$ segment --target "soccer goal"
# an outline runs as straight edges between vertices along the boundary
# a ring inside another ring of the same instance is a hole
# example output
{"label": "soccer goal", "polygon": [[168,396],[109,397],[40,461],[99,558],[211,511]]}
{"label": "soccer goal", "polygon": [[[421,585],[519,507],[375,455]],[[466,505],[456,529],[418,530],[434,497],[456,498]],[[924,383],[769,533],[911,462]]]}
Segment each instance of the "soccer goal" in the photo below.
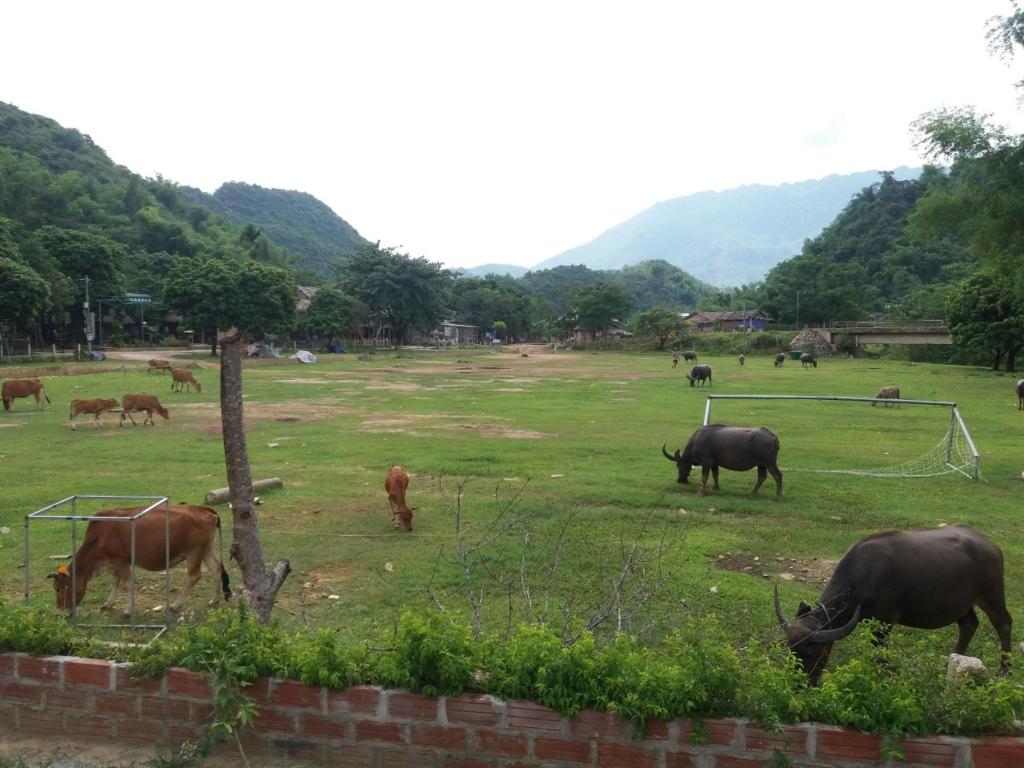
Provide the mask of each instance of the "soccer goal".
{"label": "soccer goal", "polygon": [[980,478],[980,457],[966,425],[955,402],[906,399],[886,399],[859,397],[802,395],[708,395],[704,417],[704,425],[711,423],[713,401],[719,400],[774,401],[796,400],[922,406],[948,409],[950,413],[948,425],[945,433],[937,443],[922,454],[892,465],[869,468],[837,469],[786,468],[798,471],[895,478],[930,477],[954,473],[976,480]]}

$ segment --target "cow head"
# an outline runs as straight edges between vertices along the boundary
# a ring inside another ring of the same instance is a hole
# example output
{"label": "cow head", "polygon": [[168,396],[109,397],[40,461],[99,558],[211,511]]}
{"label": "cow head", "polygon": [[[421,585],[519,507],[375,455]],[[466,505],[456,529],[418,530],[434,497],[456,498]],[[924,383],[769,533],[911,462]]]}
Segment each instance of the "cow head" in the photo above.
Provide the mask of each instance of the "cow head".
{"label": "cow head", "polygon": [[688,445],[681,455],[679,449],[673,454],[669,454],[663,443],[663,454],[667,459],[676,463],[678,470],[677,483],[688,484],[688,478],[692,468],[692,461],[690,445]]}
{"label": "cow head", "polygon": [[[71,600],[72,577],[68,566],[60,566],[55,573],[49,574],[48,578],[53,579],[56,598],[57,610],[70,611],[72,607]],[[84,579],[80,577],[75,580],[75,588],[76,598],[73,605],[78,606],[84,595],[86,585]]]}
{"label": "cow head", "polygon": [[161,405],[157,404],[156,409],[157,413],[165,419],[169,419],[169,412],[167,408]]}
{"label": "cow head", "polygon": [[689,374],[688,373],[686,377],[689,382],[691,387],[695,386],[695,379]]}
{"label": "cow head", "polygon": [[782,611],[777,584],[774,590],[774,607],[781,626],[786,635],[787,644],[791,652],[798,658],[810,684],[816,685],[828,659],[832,645],[836,641],[850,634],[860,620],[860,606],[857,606],[852,618],[842,627],[834,628],[825,628],[829,620],[820,606],[814,609],[802,601],[798,607],[796,618],[792,621],[788,620]]}
{"label": "cow head", "polygon": [[197,392],[202,393],[202,386],[198,381],[193,379],[193,383],[197,391]]}
{"label": "cow head", "polygon": [[416,508],[412,508],[405,506],[399,511],[398,515],[404,530],[409,531],[413,530],[412,522],[413,514]]}

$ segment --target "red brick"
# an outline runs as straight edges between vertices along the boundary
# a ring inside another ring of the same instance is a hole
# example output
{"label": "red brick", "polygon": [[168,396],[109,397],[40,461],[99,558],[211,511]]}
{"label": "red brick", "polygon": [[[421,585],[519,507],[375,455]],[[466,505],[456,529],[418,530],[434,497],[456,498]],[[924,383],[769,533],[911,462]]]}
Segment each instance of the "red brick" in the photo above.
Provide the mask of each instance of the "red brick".
{"label": "red brick", "polygon": [[111,663],[104,660],[82,659],[70,659],[64,662],[64,682],[66,686],[78,685],[111,689]]}
{"label": "red brick", "polygon": [[142,718],[179,722],[189,722],[189,702],[180,700],[158,699],[143,696],[141,706]]}
{"label": "red brick", "polygon": [[[296,682],[279,682],[274,685],[269,702],[276,707],[304,709],[313,710],[317,712],[323,712],[323,707],[321,700],[321,689],[317,687],[312,687]],[[246,688],[246,693],[251,695],[250,691]]]}
{"label": "red brick", "polygon": [[726,755],[715,755],[715,768],[763,768],[764,761],[760,759],[756,759]]}
{"label": "red brick", "polygon": [[132,667],[127,664],[118,664],[115,671],[115,687],[117,691],[151,693],[160,693],[163,688],[164,678],[132,677]]}
{"label": "red brick", "polygon": [[22,707],[18,714],[20,730],[32,733],[39,733],[49,737],[62,732],[64,715],[59,712],[51,712],[43,710],[32,710]]}
{"label": "red brick", "polygon": [[[944,741],[937,738],[929,739],[924,738],[920,739],[908,739],[897,743],[897,747],[904,753],[904,763],[953,768],[956,764],[956,759],[960,744],[950,741]],[[1019,760],[1024,763],[1024,755]]]}
{"label": "red brick", "polygon": [[33,680],[45,685],[59,686],[61,681],[60,675],[61,667],[61,662],[55,659],[27,656],[23,655],[18,657],[17,670],[18,677],[23,680]]}
{"label": "red brick", "polygon": [[644,749],[640,747],[614,744],[598,744],[598,765],[613,768],[653,768],[657,762],[657,755],[653,752]]}
{"label": "red brick", "polygon": [[600,712],[592,710],[584,710],[569,720],[569,733],[574,737],[580,739],[597,739],[601,741],[618,741],[625,742],[631,739],[633,731],[633,724],[610,712]]}
{"label": "red brick", "polygon": [[439,704],[438,699],[417,694],[405,693],[391,693],[386,697],[387,716],[392,717],[412,719],[430,723],[437,721]]}
{"label": "red brick", "polygon": [[[108,715],[121,715],[137,717],[139,714],[139,698],[136,696],[113,694],[115,695],[97,695],[95,703],[95,710],[97,714]],[[49,696],[47,700],[49,704]]]}
{"label": "red brick", "polygon": [[971,752],[975,768],[1019,768],[1024,762],[1024,741],[1017,738],[980,739],[972,743]]}
{"label": "red brick", "polygon": [[297,759],[311,761],[319,765],[322,748],[319,743],[299,739],[273,738],[269,743],[278,751],[291,759]]}
{"label": "red brick", "polygon": [[527,757],[527,739],[525,735],[512,733],[503,733],[487,730],[477,730],[474,735],[474,747],[471,752],[490,754],[507,757]]}
{"label": "red brick", "polygon": [[385,752],[381,754],[378,768],[435,768],[438,758],[437,754],[433,752],[418,752],[402,751],[400,752]]}
{"label": "red brick", "polygon": [[693,755],[687,753],[677,752],[668,752],[665,756],[665,768],[692,768],[695,764]]}
{"label": "red brick", "polygon": [[17,656],[12,653],[0,653],[0,677],[13,677],[15,673],[15,664]]}
{"label": "red brick", "polygon": [[678,742],[681,746],[686,745],[699,745],[730,746],[737,727],[736,721],[728,720],[708,720],[695,722],[690,720],[678,720]]}
{"label": "red brick", "polygon": [[589,742],[579,742],[543,737],[537,737],[534,743],[534,755],[540,760],[555,760],[587,764],[591,763],[591,746]]}
{"label": "red brick", "polygon": [[258,731],[263,732],[267,731],[292,734],[296,732],[296,727],[295,716],[264,707],[257,708],[257,715],[254,721],[253,728]]}
{"label": "red brick", "polygon": [[65,720],[63,735],[77,736],[92,739],[114,739],[114,722],[108,718],[92,717],[85,717],[75,718],[68,716]]}
{"label": "red brick", "polygon": [[384,722],[357,721],[355,725],[355,736],[358,741],[380,741],[392,743],[405,743],[402,732],[402,726],[396,723]]}
{"label": "red brick", "polygon": [[376,714],[381,695],[380,689],[368,686],[355,686],[342,691],[328,691],[328,713]]}
{"label": "red brick", "polygon": [[840,729],[820,729],[817,734],[817,755],[821,757],[832,757],[863,760],[868,761],[873,760],[877,762],[881,761],[880,741],[878,737],[865,733]]}
{"label": "red brick", "polygon": [[166,743],[175,746],[179,745],[186,741],[195,742],[204,731],[204,726],[197,724],[189,724],[176,723],[172,724],[168,724],[166,730]]}
{"label": "red brick", "polygon": [[245,695],[253,699],[256,704],[259,705],[270,703],[270,688],[271,680],[268,678],[258,678],[243,688]]}
{"label": "red brick", "polygon": [[214,709],[213,705],[194,701],[189,701],[189,721],[193,723],[205,723],[212,722],[214,713]]}
{"label": "red brick", "polygon": [[791,754],[805,754],[807,746],[807,731],[799,727],[783,727],[781,732],[776,732],[748,724],[746,731],[746,750],[775,751]]}
{"label": "red brick", "polygon": [[431,747],[448,750],[465,750],[467,741],[466,732],[458,728],[451,728],[424,726],[411,726],[410,731],[410,740],[413,745]]}
{"label": "red brick", "polygon": [[496,768],[499,764],[497,761],[466,757],[456,757],[448,756],[443,764],[444,768]]}
{"label": "red brick", "polygon": [[339,740],[348,739],[348,724],[344,722],[335,722],[323,717],[307,714],[302,716],[299,726],[299,732],[307,735]]}
{"label": "red brick", "polygon": [[17,730],[17,716],[18,708],[14,705],[0,704],[0,733],[8,733]]}
{"label": "red brick", "polygon": [[167,693],[199,699],[212,699],[212,689],[206,677],[198,673],[179,668],[171,668],[167,674]]}
{"label": "red brick", "polygon": [[325,749],[323,757],[323,764],[332,768],[372,768],[376,752],[370,748],[345,745],[333,748]]}
{"label": "red brick", "polygon": [[661,719],[651,717],[647,720],[645,725],[644,738],[648,740],[668,740],[670,737],[669,724]]}
{"label": "red brick", "polygon": [[164,724],[159,721],[150,721],[138,719],[118,720],[116,724],[118,742],[129,741],[135,743],[151,744],[164,741]]}
{"label": "red brick", "polygon": [[518,729],[526,729],[551,733],[563,733],[564,725],[564,719],[560,714],[546,707],[529,702],[521,701],[507,702],[507,723],[509,728]]}
{"label": "red brick", "polygon": [[33,706],[40,706],[42,701],[42,691],[39,687],[23,685],[18,683],[0,683],[0,701],[7,703],[18,703]]}
{"label": "red brick", "polygon": [[450,698],[445,700],[445,707],[448,721],[476,726],[493,727],[498,724],[498,714],[493,699],[489,696],[465,694],[457,698]]}

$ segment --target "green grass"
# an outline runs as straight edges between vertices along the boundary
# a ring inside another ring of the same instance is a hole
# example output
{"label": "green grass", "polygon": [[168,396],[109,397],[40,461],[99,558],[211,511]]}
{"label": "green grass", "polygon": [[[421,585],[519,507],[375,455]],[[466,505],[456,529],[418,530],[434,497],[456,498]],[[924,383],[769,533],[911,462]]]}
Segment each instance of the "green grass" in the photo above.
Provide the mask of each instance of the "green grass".
{"label": "green grass", "polygon": [[[880,530],[962,522],[977,526],[1003,547],[1007,563],[1007,593],[1012,615],[1024,616],[1024,535],[1019,524],[1022,465],[1017,436],[1024,423],[1013,392],[1016,376],[974,368],[868,360],[827,360],[808,370],[791,361],[775,370],[771,355],[750,355],[741,369],[733,356],[709,357],[717,394],[810,394],[872,396],[882,385],[899,384],[905,398],[956,400],[983,458],[981,482],[954,475],[923,479],[876,479],[799,470],[875,467],[915,457],[938,443],[948,425],[949,410],[918,407],[887,409],[852,403],[716,401],[713,421],[771,428],[780,437],[786,495],[776,501],[771,477],[758,497],[750,496],[755,474],[721,471],[722,492],[698,499],[695,484],[677,485],[675,467],[660,456],[663,442],[675,451],[702,421],[707,391],[686,385],[685,366],[672,370],[669,353],[560,352],[522,358],[509,349],[340,356],[309,367],[290,361],[267,361],[246,367],[245,382],[249,450],[254,478],[281,476],[285,488],[265,494],[260,516],[268,559],[289,558],[294,570],[281,593],[279,616],[284,623],[334,627],[344,636],[363,639],[393,626],[400,609],[442,602],[450,610],[466,612],[462,568],[453,560],[456,487],[466,477],[461,506],[470,542],[485,535],[503,507],[530,520],[484,546],[473,572],[484,592],[484,620],[492,630],[523,617],[523,573],[538,611],[547,604],[549,621],[588,617],[601,606],[624,555],[638,535],[648,552],[664,541],[671,544],[647,575],[666,579],[659,597],[642,616],[657,639],[690,615],[713,611],[738,642],[776,635],[770,588],[780,582],[787,609],[817,597],[822,582],[800,582],[859,538]],[[204,491],[225,485],[215,368],[194,369],[204,394],[171,394],[169,378],[118,363],[93,374],[45,378],[52,405],[40,413],[25,399],[0,416],[0,527],[0,595],[20,599],[23,515],[71,494],[168,495],[172,501],[201,502]],[[98,431],[84,420],[74,432],[65,423],[70,399],[158,393],[172,416],[153,427],[118,427],[114,416]],[[32,523],[32,601],[51,601],[48,556],[71,551],[66,523]],[[383,482],[388,466],[399,463],[412,474],[409,503],[416,507],[413,534],[392,530]],[[995,637],[986,621],[971,650],[995,655]],[[151,607],[162,602],[162,586],[150,576],[140,602]],[[725,553],[749,563],[750,571],[725,571],[714,564]],[[87,614],[107,596],[105,576],[87,594]],[[953,646],[956,629],[935,631],[937,646]],[[205,579],[191,600],[198,609],[210,593]],[[559,567],[546,578],[557,549]]]}

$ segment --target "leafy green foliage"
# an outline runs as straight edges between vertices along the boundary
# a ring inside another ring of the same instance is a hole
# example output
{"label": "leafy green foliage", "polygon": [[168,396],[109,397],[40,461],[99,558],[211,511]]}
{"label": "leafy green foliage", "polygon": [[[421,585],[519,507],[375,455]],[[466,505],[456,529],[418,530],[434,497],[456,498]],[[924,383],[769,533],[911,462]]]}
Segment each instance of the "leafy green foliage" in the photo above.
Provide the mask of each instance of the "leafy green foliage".
{"label": "leafy green foliage", "polygon": [[991,360],[993,369],[997,370],[1005,356],[1008,370],[1014,370],[1016,353],[1024,344],[1024,297],[1006,276],[992,271],[983,270],[964,281],[950,293],[948,305],[949,323],[956,350],[968,361]]}
{"label": "leafy green foliage", "polygon": [[670,340],[674,342],[682,340],[686,333],[686,326],[679,313],[662,307],[654,307],[634,317],[630,325],[635,335],[643,339],[652,339],[657,341],[659,349],[664,349],[666,343]]}
{"label": "leafy green foliage", "polygon": [[309,307],[299,315],[299,325],[306,332],[324,337],[329,341],[335,338],[353,335],[355,326],[365,317],[366,307],[333,286],[321,286],[310,301]]}
{"label": "leafy green foliage", "polygon": [[573,303],[577,318],[578,326],[590,330],[601,330],[609,328],[614,320],[625,320],[632,303],[630,298],[619,286],[601,283],[593,287],[582,289],[574,296]]}
{"label": "leafy green foliage", "polygon": [[43,310],[49,302],[50,292],[49,286],[32,268],[8,258],[0,257],[0,319],[18,321],[29,321]]}
{"label": "leafy green foliage", "polygon": [[21,651],[39,655],[51,655],[67,653],[84,644],[80,635],[69,626],[65,617],[57,613],[53,608],[38,606],[29,607],[19,604],[10,604],[0,599],[0,651]]}

